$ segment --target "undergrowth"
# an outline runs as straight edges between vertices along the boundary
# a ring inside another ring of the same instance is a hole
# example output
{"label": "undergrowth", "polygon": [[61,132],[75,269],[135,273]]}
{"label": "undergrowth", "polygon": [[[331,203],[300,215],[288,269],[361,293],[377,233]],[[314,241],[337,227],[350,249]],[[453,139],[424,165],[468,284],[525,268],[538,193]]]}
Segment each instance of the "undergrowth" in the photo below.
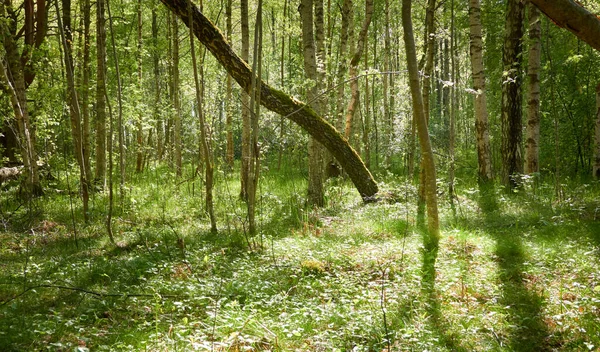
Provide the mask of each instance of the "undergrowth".
{"label": "undergrowth", "polygon": [[122,195],[116,195],[114,226],[118,247],[108,242],[105,226],[107,203],[105,191],[95,192],[90,209],[90,223],[84,224],[73,173],[67,186],[65,175],[48,186],[45,197],[22,205],[14,200],[14,188],[3,187],[0,240],[0,351],[46,350],[147,351],[498,351],[597,351],[600,345],[600,190],[599,184],[563,185],[558,198],[552,184],[530,184],[510,196],[496,188],[493,208],[487,207],[477,188],[461,185],[451,207],[446,195],[441,195],[442,235],[437,251],[425,251],[418,221],[415,186],[398,177],[382,176],[380,202],[364,205],[348,181],[341,179],[328,180],[325,209],[305,208],[305,179],[292,169],[263,173],[259,190],[258,219],[260,234],[252,239],[247,233],[244,203],[239,200],[237,173],[218,172],[215,195],[219,232],[211,235],[203,204],[203,184],[190,169],[179,180],[165,167],[154,167],[142,174],[133,175]]}

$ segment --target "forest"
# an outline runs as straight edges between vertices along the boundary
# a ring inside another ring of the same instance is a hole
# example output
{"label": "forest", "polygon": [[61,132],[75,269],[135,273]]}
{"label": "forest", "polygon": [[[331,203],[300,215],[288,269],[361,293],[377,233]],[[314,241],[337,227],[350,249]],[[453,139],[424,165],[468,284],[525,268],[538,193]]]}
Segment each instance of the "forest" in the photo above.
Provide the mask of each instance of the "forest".
{"label": "forest", "polygon": [[0,0],[0,351],[600,351],[600,1],[591,0]]}

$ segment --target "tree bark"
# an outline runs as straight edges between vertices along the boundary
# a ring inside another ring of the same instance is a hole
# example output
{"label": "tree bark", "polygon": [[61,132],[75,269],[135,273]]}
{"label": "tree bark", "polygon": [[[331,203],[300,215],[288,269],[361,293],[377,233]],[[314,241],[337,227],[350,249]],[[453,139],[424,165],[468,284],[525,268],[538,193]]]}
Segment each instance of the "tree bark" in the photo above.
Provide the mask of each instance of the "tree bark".
{"label": "tree bark", "polygon": [[[234,162],[234,151],[233,128],[232,86],[233,84],[231,75],[227,74],[226,89],[226,144],[226,162],[229,168],[233,170]],[[227,40],[231,43],[232,37],[232,0],[227,0],[226,7],[226,30]]]}
{"label": "tree bark", "polygon": [[486,103],[486,79],[484,70],[483,55],[482,29],[481,18],[480,0],[469,0],[469,7],[470,37],[470,52],[473,81],[475,114],[475,120],[478,160],[478,174],[479,182],[483,184],[489,183],[493,179],[490,147],[488,113]]}
{"label": "tree bark", "polygon": [[[242,143],[241,152],[241,182],[240,197],[244,200],[248,199],[248,185],[250,154],[250,112],[249,108],[250,100],[247,89],[243,89],[241,102],[242,108],[242,134],[241,139]],[[241,12],[241,25],[242,43],[241,58],[245,63],[249,63],[249,29],[248,0],[240,0]]]}
{"label": "tree bark", "polygon": [[[203,62],[201,63],[200,72],[202,83],[199,79],[198,74],[198,68],[195,49],[195,42],[193,34],[194,27],[193,18],[189,17],[192,19],[189,26],[190,46],[195,86],[197,112],[199,119],[201,150],[205,165],[205,177],[206,199],[205,203],[207,211],[209,215],[211,226],[211,233],[217,233],[216,217],[214,212],[213,191],[214,168],[213,167],[212,153],[209,141],[203,108],[204,94],[204,88]],[[192,9],[190,2],[190,13]]]}
{"label": "tree bark", "polygon": [[[350,62],[350,70],[349,74],[351,79],[350,86],[351,84],[351,99],[348,105],[346,114],[345,133],[346,139],[350,140],[353,128],[352,123],[353,118],[360,101],[360,95],[357,76],[358,74],[358,67],[364,50],[368,32],[368,29],[371,22],[373,11],[373,0],[365,0],[365,16],[360,33],[355,44],[354,52]],[[350,24],[352,27],[352,20]]]}
{"label": "tree bark", "polygon": [[[360,158],[334,127],[326,121],[307,105],[272,87],[262,81],[261,86],[261,104],[270,110],[285,116],[299,125],[331,152],[348,174],[358,191],[365,201],[373,200],[378,190],[377,184]],[[245,62],[234,52],[216,26],[194,7],[193,11],[195,36],[199,39],[246,92],[250,91],[252,78],[256,76]],[[187,7],[189,0],[161,0],[168,8],[179,16],[185,24],[189,24],[189,18]]]}
{"label": "tree bark", "polygon": [[[321,109],[320,101],[318,98],[318,88],[320,84],[320,78],[317,74],[317,68],[316,51],[313,27],[315,23],[313,13],[313,0],[302,0],[299,9],[302,22],[302,35],[304,66],[305,76],[312,84],[307,90],[307,100],[310,106],[316,113],[321,114]],[[324,196],[322,171],[323,167],[320,155],[318,142],[311,136],[308,147],[309,156],[308,203],[311,205],[321,207],[324,205]]]}
{"label": "tree bark", "polygon": [[[140,94],[143,90],[143,78],[142,63],[143,63],[142,54],[142,0],[138,0],[137,9],[137,51],[138,59],[137,63],[138,67],[138,89],[140,90]],[[143,158],[144,154],[143,151],[144,147],[143,142],[143,124],[142,126],[143,114],[140,108],[139,114],[136,121],[136,140],[137,144],[136,159],[136,172],[140,173],[143,169]]]}
{"label": "tree bark", "polygon": [[402,21],[404,29],[404,37],[409,75],[409,83],[412,97],[413,111],[418,130],[419,141],[422,152],[424,170],[426,174],[425,180],[426,198],[428,218],[428,227],[430,240],[437,248],[437,242],[439,238],[439,224],[436,185],[436,174],[432,148],[428,131],[423,99],[420,86],[418,68],[411,15],[411,0],[402,0]]}
{"label": "tree bark", "polygon": [[341,33],[339,47],[339,53],[337,77],[338,87],[337,85],[336,104],[336,112],[335,123],[338,130],[341,130],[344,125],[343,116],[344,118],[344,105],[345,85],[344,81],[347,70],[347,65],[348,61],[347,57],[347,49],[349,34],[349,29],[352,22],[352,0],[344,0],[341,15],[342,19],[341,24]]}
{"label": "tree bark", "polygon": [[106,41],[105,18],[105,0],[97,0],[96,23],[97,70],[96,75],[96,134],[95,157],[95,183],[99,183],[103,186],[105,182],[106,172],[106,91],[105,87],[106,73]]}
{"label": "tree bark", "polygon": [[502,80],[502,157],[503,171],[502,180],[504,185],[511,188],[517,187],[519,183],[517,177],[523,170],[521,151],[522,129],[522,97],[521,92],[522,76],[521,63],[523,28],[524,4],[519,0],[508,0],[508,5],[506,16],[505,37],[503,51],[503,60],[504,70]]}
{"label": "tree bark", "polygon": [[88,220],[88,210],[89,196],[88,187],[89,183],[88,178],[84,155],[84,149],[82,136],[81,113],[77,91],[75,85],[75,81],[74,68],[72,56],[72,48],[71,44],[73,41],[71,29],[71,5],[70,0],[62,0],[63,10],[62,22],[57,1],[55,4],[59,28],[61,36],[60,36],[64,50],[64,60],[68,85],[67,92],[70,110],[70,123],[75,157],[79,166],[80,176],[80,183],[83,207],[84,218],[87,223]]}
{"label": "tree bark", "polygon": [[[11,3],[0,2],[0,15],[2,19],[0,23],[0,34],[2,34],[5,54],[6,68],[3,63],[0,67],[0,81],[4,90],[8,93],[15,116],[18,133],[18,142],[27,176],[23,183],[22,192],[25,197],[42,195],[43,191],[40,182],[37,162],[38,158],[35,147],[35,130],[32,126],[28,109],[26,88],[32,82],[35,75],[30,66],[32,63],[30,59],[34,41],[34,30],[38,29],[38,35],[44,31],[40,26],[34,27],[33,22],[35,18],[33,7],[33,2],[26,4],[25,23],[25,44],[20,56],[18,51],[17,18],[17,12],[12,8]],[[41,23],[45,23],[45,7],[41,15],[40,3],[38,3],[38,16],[42,17]],[[41,41],[37,45],[37,37],[35,41],[36,48],[41,45]]]}
{"label": "tree bark", "polygon": [[541,26],[540,13],[538,9],[530,3],[528,6],[529,12],[529,48],[528,69],[529,85],[527,103],[527,131],[526,150],[525,173],[530,174],[539,172],[539,151],[540,129],[540,79],[541,57]]}
{"label": "tree bark", "polygon": [[596,179],[600,179],[600,83],[596,88],[596,116],[595,139],[595,161],[593,169],[593,174]]}
{"label": "tree bark", "polygon": [[600,18],[587,10],[577,2],[572,0],[530,0],[536,6],[559,27],[564,28],[572,32],[579,38],[600,52]]}
{"label": "tree bark", "polygon": [[181,111],[179,93],[179,41],[178,20],[177,16],[173,13],[172,21],[173,31],[172,36],[173,44],[173,65],[172,78],[173,90],[172,101],[174,109],[173,122],[174,120],[174,136],[173,140],[174,146],[174,153],[176,173],[178,177],[182,175],[182,148],[181,131],[182,127],[181,118]]}

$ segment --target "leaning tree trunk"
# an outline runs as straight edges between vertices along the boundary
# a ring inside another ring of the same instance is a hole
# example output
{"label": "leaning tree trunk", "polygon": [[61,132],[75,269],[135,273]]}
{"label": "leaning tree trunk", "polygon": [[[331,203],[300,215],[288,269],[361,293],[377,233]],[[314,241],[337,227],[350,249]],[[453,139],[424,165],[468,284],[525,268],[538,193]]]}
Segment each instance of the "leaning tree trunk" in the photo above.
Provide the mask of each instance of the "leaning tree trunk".
{"label": "leaning tree trunk", "polygon": [[517,187],[519,183],[517,177],[523,170],[523,166],[520,146],[522,138],[522,106],[521,85],[522,81],[521,62],[523,27],[524,4],[519,0],[508,0],[508,8],[506,14],[506,22],[503,55],[504,74],[502,78],[502,157],[503,171],[502,178],[503,184],[511,189]]}
{"label": "leaning tree trunk", "polygon": [[600,18],[587,10],[577,1],[569,0],[530,0],[536,6],[557,25],[570,31],[576,35],[580,39],[587,43],[595,49],[600,51]]}
{"label": "leaning tree trunk", "polygon": [[596,88],[596,108],[597,106],[596,115],[595,140],[595,161],[593,169],[593,174],[596,179],[600,179],[600,83]]}
{"label": "leaning tree trunk", "polygon": [[539,150],[540,128],[540,77],[541,55],[541,26],[540,13],[538,9],[530,3],[528,6],[529,12],[529,50],[528,69],[529,85],[527,103],[527,135],[526,146],[525,170],[526,175],[539,172]]}
{"label": "leaning tree trunk", "polygon": [[411,0],[403,0],[402,5],[402,20],[404,31],[404,38],[406,50],[407,63],[409,74],[409,83],[411,92],[414,118],[417,125],[419,141],[422,152],[424,170],[425,172],[425,184],[429,234],[432,244],[437,245],[437,241],[439,237],[439,224],[437,200],[436,185],[436,174],[432,148],[428,131],[424,105],[419,80],[419,75],[413,31],[412,27],[411,10]]}
{"label": "leaning tree trunk", "polygon": [[[261,82],[261,104],[268,109],[292,120],[314,137],[326,148],[331,152],[348,174],[364,201],[372,200],[379,189],[371,174],[355,151],[331,124],[326,121],[310,107],[282,92],[273,88],[264,82]],[[194,24],[194,32],[197,37],[246,92],[250,92],[252,79],[256,76],[246,62],[241,59],[231,48],[218,28],[199,11],[195,6],[193,10]],[[169,9],[178,15],[185,24],[189,26],[189,15],[187,9],[190,0],[161,0]]]}
{"label": "leaning tree trunk", "polygon": [[478,160],[478,176],[480,184],[486,184],[493,180],[492,170],[489,133],[488,111],[486,105],[486,79],[484,70],[483,55],[482,27],[481,18],[480,0],[469,0],[469,7],[470,35],[470,52],[473,81],[475,114],[475,120]]}

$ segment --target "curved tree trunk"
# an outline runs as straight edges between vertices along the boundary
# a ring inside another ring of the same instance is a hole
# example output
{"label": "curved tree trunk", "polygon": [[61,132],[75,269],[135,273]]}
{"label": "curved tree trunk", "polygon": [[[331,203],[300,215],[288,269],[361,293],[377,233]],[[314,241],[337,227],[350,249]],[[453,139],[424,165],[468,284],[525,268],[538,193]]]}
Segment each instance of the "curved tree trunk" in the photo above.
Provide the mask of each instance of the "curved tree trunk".
{"label": "curved tree trunk", "polygon": [[418,129],[418,136],[422,153],[425,178],[425,185],[428,220],[429,239],[436,248],[439,237],[439,224],[436,187],[436,174],[432,148],[428,131],[425,111],[423,102],[423,98],[420,87],[418,69],[412,24],[411,13],[411,0],[403,0],[402,5],[402,21],[404,29],[404,37],[409,75],[409,83],[411,92],[414,118]]}
{"label": "curved tree trunk", "polygon": [[[378,190],[377,184],[361,159],[334,127],[326,121],[307,105],[272,87],[262,81],[261,86],[261,104],[268,109],[284,116],[295,122],[305,130],[331,152],[348,174],[362,197],[365,201],[372,200]],[[248,65],[235,53],[227,42],[220,30],[194,6],[193,10],[194,22],[194,32],[196,36],[246,92],[251,91],[251,81],[255,76]],[[190,0],[161,0],[169,9],[178,15],[185,24],[189,26],[189,15],[187,9]]]}

